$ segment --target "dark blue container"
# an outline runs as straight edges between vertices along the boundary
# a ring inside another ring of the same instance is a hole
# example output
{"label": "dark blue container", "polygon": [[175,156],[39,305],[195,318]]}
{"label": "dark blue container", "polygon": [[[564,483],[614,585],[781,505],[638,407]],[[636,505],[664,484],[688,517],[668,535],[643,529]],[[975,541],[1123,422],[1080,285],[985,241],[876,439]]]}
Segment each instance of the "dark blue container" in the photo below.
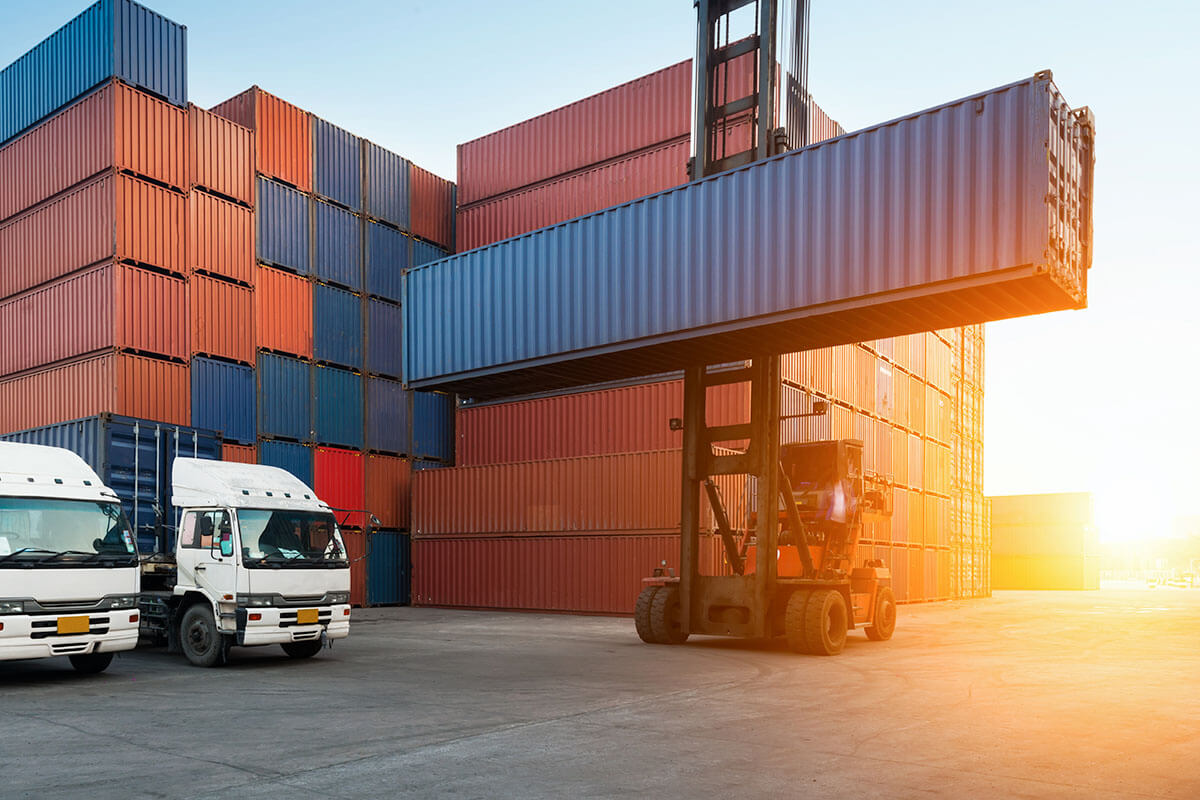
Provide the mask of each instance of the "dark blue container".
{"label": "dark blue container", "polygon": [[259,463],[285,469],[301,481],[311,488],[313,484],[313,450],[306,445],[290,442],[271,440],[260,440],[258,445]]}
{"label": "dark blue container", "polygon": [[408,268],[410,256],[410,242],[414,246],[418,243],[399,231],[376,222],[367,221],[365,273],[367,294],[399,302],[403,292],[403,271]]}
{"label": "dark blue container", "polygon": [[450,255],[447,251],[443,249],[419,239],[413,239],[412,258],[411,262],[412,266],[416,266],[445,258]]}
{"label": "dark blue container", "polygon": [[0,72],[0,143],[5,142],[73,101],[106,80],[116,78],[156,95],[177,106],[186,106],[186,28],[130,0],[99,0]]}
{"label": "dark blue container", "polygon": [[400,382],[369,376],[366,380],[366,449],[378,452],[403,455],[409,453],[410,443],[411,397]]}
{"label": "dark blue container", "polygon": [[446,468],[451,465],[438,461],[434,461],[425,459],[411,459],[411,467],[412,471],[418,471],[432,469]]}
{"label": "dark blue container", "polygon": [[221,443],[218,432],[107,414],[3,435],[0,440],[66,448],[79,455],[121,499],[122,504],[137,534],[140,553],[169,552],[173,545],[173,532],[179,520],[170,504],[172,467],[175,456],[218,460],[221,455]]}
{"label": "dark blue container", "polygon": [[348,288],[357,291],[362,289],[362,220],[345,209],[318,200],[312,203],[315,248],[313,263],[313,273],[319,280]]}
{"label": "dark blue container", "polygon": [[250,367],[202,357],[194,357],[191,366],[191,419],[197,426],[219,431],[225,440],[245,444],[253,444],[256,438],[255,408],[256,404],[255,370]]}
{"label": "dark blue container", "polygon": [[401,379],[402,375],[403,355],[402,346],[403,316],[401,306],[370,298],[366,304],[367,322],[366,320],[365,367],[367,373]]}
{"label": "dark blue container", "polygon": [[409,453],[415,458],[425,458],[449,462],[454,460],[454,417],[455,399],[453,395],[434,392],[412,392],[412,444]]}
{"label": "dark blue container", "polygon": [[259,261],[278,266],[303,275],[310,274],[310,248],[309,197],[303,193],[274,181],[259,176],[257,193],[258,203],[254,213],[257,221],[256,240],[256,253]]}
{"label": "dark blue container", "polygon": [[312,123],[313,190],[317,194],[354,211],[361,211],[363,198],[362,139],[320,118],[313,116]]}
{"label": "dark blue container", "polygon": [[257,391],[258,431],[261,436],[287,438],[302,442],[311,440],[312,393],[310,364],[293,358],[267,353],[260,353],[258,357]]}
{"label": "dark blue container", "polygon": [[361,374],[328,366],[315,366],[314,371],[314,437],[318,444],[362,449],[364,445],[363,378]]}
{"label": "dark blue container", "polygon": [[410,230],[410,166],[408,160],[364,139],[364,154],[366,213],[372,218],[386,222],[406,231]]}
{"label": "dark blue container", "polygon": [[363,310],[361,297],[345,290],[317,283],[313,289],[313,331],[314,359],[319,362],[359,369],[363,368]]}
{"label": "dark blue container", "polygon": [[409,535],[399,531],[379,530],[371,533],[367,563],[367,605],[408,605],[411,600],[411,540]]}

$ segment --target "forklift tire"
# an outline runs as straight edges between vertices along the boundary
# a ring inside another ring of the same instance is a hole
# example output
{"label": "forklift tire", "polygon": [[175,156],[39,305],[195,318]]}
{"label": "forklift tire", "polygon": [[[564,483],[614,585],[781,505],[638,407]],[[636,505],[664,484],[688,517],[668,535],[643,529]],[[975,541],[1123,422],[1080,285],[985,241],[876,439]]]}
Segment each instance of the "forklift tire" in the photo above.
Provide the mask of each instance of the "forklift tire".
{"label": "forklift tire", "polygon": [[182,650],[187,658],[193,665],[201,667],[212,667],[222,663],[226,654],[226,646],[224,638],[218,629],[211,609],[203,603],[196,603],[186,610],[181,620],[179,633]]}
{"label": "forklift tire", "polygon": [[841,592],[835,590],[819,589],[813,591],[805,610],[805,636],[808,653],[815,655],[836,655],[842,651],[847,637],[848,627],[848,618],[846,602]]}
{"label": "forklift tire", "polygon": [[660,587],[656,586],[648,586],[643,588],[638,597],[635,608],[635,625],[639,638],[644,642],[650,644],[659,643],[654,634],[651,619],[651,612],[654,598]]}
{"label": "forklift tire", "polygon": [[680,592],[676,586],[661,587],[655,594],[651,606],[651,627],[656,643],[677,645],[686,642],[688,635],[682,628],[680,620]]}
{"label": "forklift tire", "polygon": [[282,649],[290,658],[297,659],[309,658],[318,654],[324,645],[320,639],[312,640],[286,643],[281,645]]}
{"label": "forklift tire", "polygon": [[70,655],[69,659],[72,666],[76,671],[82,674],[98,674],[107,669],[113,659],[113,653],[94,653],[88,654]]}
{"label": "forklift tire", "polygon": [[798,589],[790,595],[786,606],[784,627],[789,649],[796,653],[803,654],[809,652],[805,634],[806,628],[806,609],[812,594],[810,590]]}
{"label": "forklift tire", "polygon": [[878,590],[872,625],[864,629],[867,638],[873,641],[885,641],[891,639],[895,629],[897,609],[894,594],[890,587],[882,587]]}

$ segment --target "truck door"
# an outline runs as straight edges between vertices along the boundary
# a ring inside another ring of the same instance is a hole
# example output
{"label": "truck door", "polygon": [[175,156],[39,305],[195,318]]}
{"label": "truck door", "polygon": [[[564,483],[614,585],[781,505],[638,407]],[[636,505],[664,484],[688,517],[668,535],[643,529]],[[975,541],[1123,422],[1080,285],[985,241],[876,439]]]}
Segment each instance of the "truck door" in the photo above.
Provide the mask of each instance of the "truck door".
{"label": "truck door", "polygon": [[[189,510],[183,515],[177,558],[180,586],[191,586],[203,591],[216,601],[236,598],[236,544],[233,540],[231,513],[223,509]],[[222,553],[221,541],[224,536],[227,540],[226,555]]]}

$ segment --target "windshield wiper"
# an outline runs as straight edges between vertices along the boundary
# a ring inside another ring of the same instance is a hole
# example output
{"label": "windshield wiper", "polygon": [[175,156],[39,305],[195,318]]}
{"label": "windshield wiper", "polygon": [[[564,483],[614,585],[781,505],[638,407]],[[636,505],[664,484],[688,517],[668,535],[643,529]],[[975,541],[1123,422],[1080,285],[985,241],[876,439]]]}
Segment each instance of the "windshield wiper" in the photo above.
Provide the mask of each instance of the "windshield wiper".
{"label": "windshield wiper", "polygon": [[10,560],[21,554],[29,552],[52,553],[55,551],[42,548],[30,547],[24,547],[3,556],[0,556],[0,563],[2,563]]}
{"label": "windshield wiper", "polygon": [[96,552],[89,552],[74,550],[66,550],[53,553],[41,559],[36,563],[48,563],[56,560],[63,556],[71,555],[80,556],[87,556],[82,561],[89,562],[95,560],[102,555]]}

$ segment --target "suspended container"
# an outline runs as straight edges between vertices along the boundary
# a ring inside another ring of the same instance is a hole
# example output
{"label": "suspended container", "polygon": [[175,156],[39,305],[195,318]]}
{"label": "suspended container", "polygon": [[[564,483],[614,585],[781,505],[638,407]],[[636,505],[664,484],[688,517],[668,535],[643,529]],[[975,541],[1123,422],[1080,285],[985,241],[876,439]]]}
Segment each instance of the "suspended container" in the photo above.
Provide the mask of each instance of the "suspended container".
{"label": "suspended container", "polygon": [[197,356],[192,361],[191,383],[192,387],[192,418],[199,426],[219,431],[224,440],[240,443],[253,443],[256,438],[255,404],[255,377],[254,368]]}

